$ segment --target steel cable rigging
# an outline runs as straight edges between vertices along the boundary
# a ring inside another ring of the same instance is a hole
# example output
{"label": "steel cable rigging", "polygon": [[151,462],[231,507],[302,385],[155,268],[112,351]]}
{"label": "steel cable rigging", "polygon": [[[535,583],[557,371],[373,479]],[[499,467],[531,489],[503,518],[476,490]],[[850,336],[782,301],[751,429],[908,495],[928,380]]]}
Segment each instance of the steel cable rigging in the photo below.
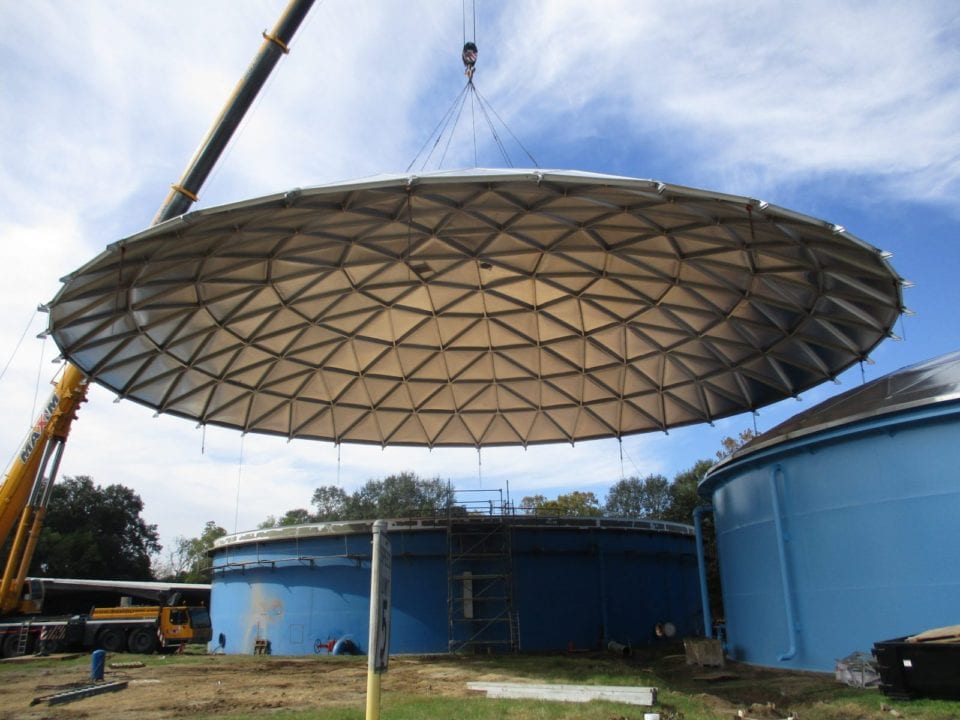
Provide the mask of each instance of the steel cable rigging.
{"label": "steel cable rigging", "polygon": [[[479,52],[476,40],[476,11],[474,2],[470,2],[471,9],[468,13],[466,0],[463,2],[463,43],[461,58],[467,80],[465,84],[426,139],[406,169],[407,173],[415,168],[419,171],[424,171],[439,149],[438,169],[442,168],[467,102],[469,99],[474,153],[474,167],[478,166],[477,119],[477,109],[506,167],[515,167],[497,126],[506,131],[535,167],[540,167],[536,160],[490,103],[477,89],[474,79]],[[472,32],[468,37],[467,28],[468,14],[472,19]]]}

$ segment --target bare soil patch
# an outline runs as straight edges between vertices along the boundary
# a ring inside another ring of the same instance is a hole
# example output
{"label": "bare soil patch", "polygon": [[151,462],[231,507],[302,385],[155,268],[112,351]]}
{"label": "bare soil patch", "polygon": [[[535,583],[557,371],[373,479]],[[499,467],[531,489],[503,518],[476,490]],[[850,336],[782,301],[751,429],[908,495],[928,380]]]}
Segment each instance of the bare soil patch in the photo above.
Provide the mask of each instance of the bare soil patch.
{"label": "bare soil patch", "polygon": [[[58,705],[32,704],[30,700],[89,683],[89,657],[66,661],[17,659],[0,664],[0,720],[73,720],[83,718],[130,717],[145,720],[176,718],[213,718],[243,714],[268,716],[281,710],[319,713],[338,706],[363,710],[366,690],[366,657],[314,657],[193,655],[175,656],[108,656],[105,681],[128,681],[126,689]],[[466,697],[474,695],[467,688],[468,681],[601,682],[608,684],[654,684],[660,688],[666,711],[678,692],[695,699],[715,717],[734,718],[742,708],[752,717],[785,717],[788,709],[803,709],[803,718],[818,716],[807,712],[822,699],[835,699],[839,688],[830,675],[776,671],[732,664],[719,674],[686,665],[682,656],[658,653],[621,658],[599,653],[579,656],[525,656],[501,658],[449,656],[393,657],[381,683],[384,695],[392,692],[425,697]],[[142,661],[145,666],[109,668],[111,662],[128,663],[132,660]],[[866,717],[861,711],[849,717]]]}
{"label": "bare soil patch", "polygon": [[[20,662],[14,667],[4,667],[0,679],[0,720],[69,719],[130,716],[142,720],[272,712],[280,709],[306,711],[339,706],[363,707],[366,689],[366,658],[326,658],[237,657],[214,655],[193,657],[146,657],[144,667],[111,670],[108,663],[104,682],[127,680],[128,688],[52,706],[30,704],[33,699],[90,684],[88,663]],[[381,682],[384,694],[396,688],[408,693],[449,697],[468,696],[467,681],[506,678],[451,658],[394,658]],[[127,660],[132,656],[118,656],[118,661]]]}

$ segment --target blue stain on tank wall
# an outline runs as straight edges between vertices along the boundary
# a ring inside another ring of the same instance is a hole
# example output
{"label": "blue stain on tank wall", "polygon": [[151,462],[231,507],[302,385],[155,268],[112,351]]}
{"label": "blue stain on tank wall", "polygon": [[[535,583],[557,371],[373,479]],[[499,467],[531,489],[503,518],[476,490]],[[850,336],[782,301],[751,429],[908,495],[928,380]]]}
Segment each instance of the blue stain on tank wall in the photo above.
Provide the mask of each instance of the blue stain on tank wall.
{"label": "blue stain on tank wall", "polygon": [[[672,622],[679,635],[700,633],[700,612],[692,528],[670,523],[574,519],[511,518],[512,589],[518,650],[536,651],[597,648],[608,639],[639,645],[653,643],[656,623]],[[329,652],[332,642],[349,637],[361,653],[366,651],[369,605],[371,522],[352,522],[258,531],[225,538],[214,551],[211,610],[215,638],[224,634],[226,653],[252,653],[257,640],[269,640],[273,654],[298,655]],[[445,520],[390,521],[389,532],[393,557],[391,653],[446,653],[450,639],[449,606],[448,534]],[[477,593],[481,593],[482,563],[475,566]],[[478,599],[475,612],[482,614],[484,605]]]}
{"label": "blue stain on tank wall", "polygon": [[[831,422],[822,422],[824,410],[818,406],[820,426],[799,415],[788,428],[774,429],[710,472],[701,486],[701,493],[713,499],[729,652],[737,659],[761,665],[832,671],[836,661],[855,651],[870,651],[873,643],[957,623],[960,604],[960,525],[956,522],[960,514],[960,403],[939,389],[924,402],[915,396],[892,412],[872,411],[863,396],[870,388],[853,394],[856,417],[842,421],[843,401],[833,401]],[[889,377],[879,397],[889,404],[901,386],[917,387]],[[806,422],[810,432],[799,432]]]}

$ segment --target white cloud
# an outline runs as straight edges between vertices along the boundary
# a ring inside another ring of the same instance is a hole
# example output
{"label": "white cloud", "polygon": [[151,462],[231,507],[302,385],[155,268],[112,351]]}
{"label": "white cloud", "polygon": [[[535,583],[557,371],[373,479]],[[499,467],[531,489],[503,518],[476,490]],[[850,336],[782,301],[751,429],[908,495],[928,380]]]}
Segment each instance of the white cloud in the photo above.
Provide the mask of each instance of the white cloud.
{"label": "white cloud", "polygon": [[[478,88],[545,166],[575,156],[584,170],[604,170],[596,156],[674,164],[674,181],[779,201],[776,190],[823,177],[852,178],[882,199],[904,195],[957,209],[960,100],[960,18],[952,2],[732,3],[541,0],[480,4]],[[36,304],[54,296],[58,277],[86,262],[108,243],[147,225],[231,91],[285,3],[250,0],[229,2],[34,2],[0,4],[0,87],[0,140],[4,161],[0,169],[0,259],[6,275],[0,290],[0,360],[12,350]],[[205,206],[326,182],[403,170],[462,86],[460,4],[393,0],[363,3],[329,0],[316,5],[200,197]],[[63,471],[136,488],[168,544],[175,535],[196,535],[206,520],[241,529],[308,502],[314,486],[341,482],[346,489],[402,469],[450,479],[460,488],[510,486],[514,499],[538,490],[550,494],[576,486],[602,491],[622,474],[617,441],[551,447],[486,449],[478,466],[476,452],[344,446],[310,443],[249,436],[242,440],[235,432],[208,429],[206,437],[188,421],[161,417],[95,388],[81,412],[65,456]],[[626,475],[675,474],[750,423],[743,417],[704,427],[624,440]],[[0,447],[12,455],[28,428],[40,356],[39,319],[1,384],[8,420],[0,428]],[[762,414],[762,428],[804,407],[790,402]],[[453,146],[449,162],[472,162],[472,147]],[[41,397],[55,368],[43,362]]]}
{"label": "white cloud", "polygon": [[612,114],[622,115],[638,137],[670,127],[669,140],[679,148],[693,149],[705,178],[730,173],[729,168],[769,168],[768,176],[798,180],[825,173],[873,173],[885,178],[889,193],[908,191],[916,196],[944,200],[955,194],[960,143],[954,130],[960,109],[956,80],[960,67],[957,10],[943,3],[778,3],[747,6],[727,3],[550,3],[526,3],[501,26],[503,36],[495,39],[510,50],[496,76],[495,95],[509,97],[511,113],[533,127],[544,114],[573,115],[571,135],[584,134],[584,123],[599,132]]}

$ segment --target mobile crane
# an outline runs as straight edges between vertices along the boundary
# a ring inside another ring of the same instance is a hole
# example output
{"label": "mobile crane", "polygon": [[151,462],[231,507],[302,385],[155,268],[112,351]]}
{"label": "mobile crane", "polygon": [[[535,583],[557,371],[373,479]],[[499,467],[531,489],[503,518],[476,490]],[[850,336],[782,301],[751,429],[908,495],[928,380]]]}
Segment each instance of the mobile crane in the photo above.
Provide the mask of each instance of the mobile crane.
{"label": "mobile crane", "polygon": [[60,649],[88,649],[99,647],[112,651],[152,652],[159,647],[175,647],[190,642],[209,643],[212,632],[207,608],[158,606],[142,607],[96,608],[85,614],[59,617],[43,617],[41,599],[23,594],[27,574],[41,530],[69,431],[80,405],[86,398],[87,380],[77,367],[68,363],[15,458],[0,489],[0,546],[9,546],[0,586],[0,654],[5,657],[21,655],[36,649],[50,652]]}
{"label": "mobile crane", "polygon": [[[168,606],[95,608],[88,614],[54,618],[41,618],[41,601],[24,594],[26,578],[37,544],[71,424],[87,395],[88,379],[79,368],[67,362],[47,402],[0,485],[0,549],[7,548],[0,584],[0,652],[6,656],[26,653],[43,640],[50,647],[102,647],[110,651],[151,652],[156,646],[177,645],[187,642],[209,642],[212,633],[207,609]],[[270,34],[264,32],[261,48],[181,177],[169,193],[153,221],[154,226],[184,213],[197,198],[197,193],[282,54],[289,52],[288,44],[315,0],[291,0]]]}

